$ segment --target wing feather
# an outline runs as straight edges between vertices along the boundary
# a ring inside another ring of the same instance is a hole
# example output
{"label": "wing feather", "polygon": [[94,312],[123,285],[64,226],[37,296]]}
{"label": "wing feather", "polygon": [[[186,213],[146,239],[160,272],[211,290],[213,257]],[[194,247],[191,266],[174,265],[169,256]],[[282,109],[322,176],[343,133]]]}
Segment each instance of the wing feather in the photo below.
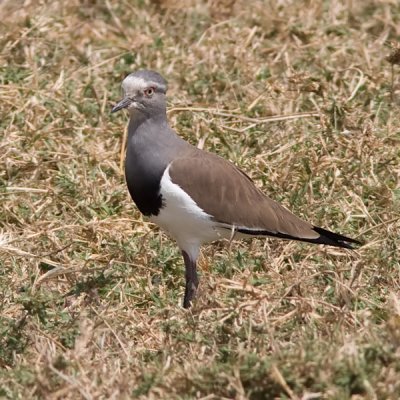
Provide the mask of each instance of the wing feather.
{"label": "wing feather", "polygon": [[172,181],[180,186],[197,204],[201,208],[218,222],[243,228],[249,231],[261,231],[270,232],[272,236],[283,235],[298,239],[317,239],[320,235],[313,229],[313,225],[297,217],[284,207],[268,197],[259,189],[255,185],[247,175],[231,163],[220,157],[210,153],[194,151],[193,152],[175,160],[171,163],[169,172]]}

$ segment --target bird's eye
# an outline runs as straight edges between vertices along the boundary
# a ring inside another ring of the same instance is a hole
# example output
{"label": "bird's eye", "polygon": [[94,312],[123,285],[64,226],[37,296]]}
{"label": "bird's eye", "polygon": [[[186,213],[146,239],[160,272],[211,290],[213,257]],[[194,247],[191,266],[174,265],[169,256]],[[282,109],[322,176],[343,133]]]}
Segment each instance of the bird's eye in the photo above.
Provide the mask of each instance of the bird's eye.
{"label": "bird's eye", "polygon": [[148,88],[144,90],[144,94],[148,97],[151,97],[154,93],[155,89],[153,87],[149,87],[151,88]]}

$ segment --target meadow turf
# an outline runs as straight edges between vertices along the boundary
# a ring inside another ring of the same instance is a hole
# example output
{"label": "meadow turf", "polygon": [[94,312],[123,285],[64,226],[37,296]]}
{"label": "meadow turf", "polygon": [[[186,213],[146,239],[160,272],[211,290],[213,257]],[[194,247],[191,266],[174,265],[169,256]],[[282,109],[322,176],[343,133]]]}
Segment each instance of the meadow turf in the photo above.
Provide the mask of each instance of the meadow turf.
{"label": "meadow turf", "polygon": [[[395,0],[290,1],[232,0],[194,1],[98,0],[41,1],[2,0],[0,10],[0,399],[339,399],[400,399],[400,80],[400,3]],[[138,68],[156,69],[169,80],[168,114],[172,126],[189,142],[227,158],[243,168],[263,191],[312,223],[364,241],[364,245],[355,251],[270,239],[205,245],[200,262],[201,285],[198,301],[189,312],[181,307],[184,284],[183,261],[175,243],[140,215],[129,197],[123,175],[127,114],[110,115],[111,106],[119,100],[121,79]]]}

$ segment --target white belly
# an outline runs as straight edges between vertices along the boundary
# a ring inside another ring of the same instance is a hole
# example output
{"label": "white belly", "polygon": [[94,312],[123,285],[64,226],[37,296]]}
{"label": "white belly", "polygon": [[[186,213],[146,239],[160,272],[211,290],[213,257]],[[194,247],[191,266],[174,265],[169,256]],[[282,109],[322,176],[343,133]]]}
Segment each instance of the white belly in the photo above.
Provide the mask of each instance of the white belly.
{"label": "white belly", "polygon": [[197,257],[201,244],[224,238],[229,238],[231,233],[228,229],[218,228],[217,224],[213,221],[210,215],[203,211],[185,191],[180,187],[172,182],[169,173],[169,166],[163,174],[161,181],[161,193],[163,201],[163,206],[157,216],[152,216],[151,221],[155,223],[170,234],[177,242],[180,248],[186,252],[195,260]]}

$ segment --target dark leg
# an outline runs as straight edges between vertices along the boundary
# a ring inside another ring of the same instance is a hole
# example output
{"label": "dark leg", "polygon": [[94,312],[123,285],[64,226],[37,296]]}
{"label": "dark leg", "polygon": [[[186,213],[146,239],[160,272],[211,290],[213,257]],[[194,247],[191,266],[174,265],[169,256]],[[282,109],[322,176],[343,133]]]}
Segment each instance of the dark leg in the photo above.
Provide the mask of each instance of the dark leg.
{"label": "dark leg", "polygon": [[181,252],[183,256],[185,265],[185,272],[186,284],[183,305],[184,308],[190,308],[192,301],[196,294],[197,288],[199,283],[197,274],[196,265],[196,260],[191,260],[188,254],[184,251]]}

